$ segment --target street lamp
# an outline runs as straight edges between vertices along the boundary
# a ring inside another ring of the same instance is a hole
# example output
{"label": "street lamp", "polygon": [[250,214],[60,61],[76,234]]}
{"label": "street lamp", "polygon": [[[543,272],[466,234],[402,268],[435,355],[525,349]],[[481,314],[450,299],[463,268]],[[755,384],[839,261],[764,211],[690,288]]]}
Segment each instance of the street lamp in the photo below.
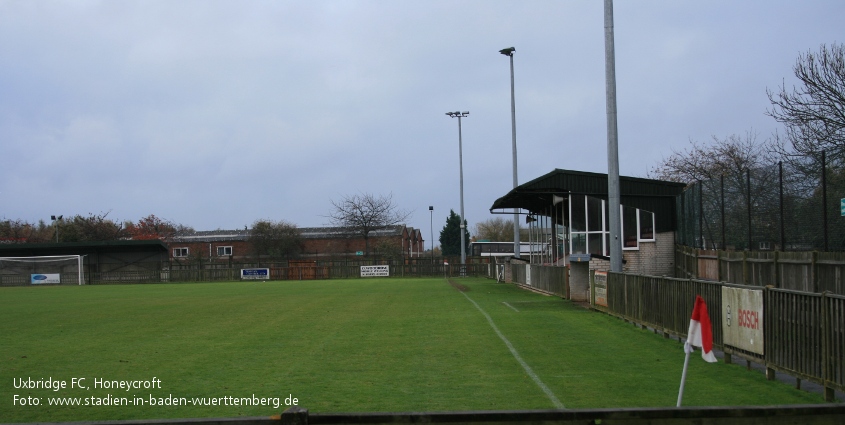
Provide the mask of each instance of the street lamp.
{"label": "street lamp", "polygon": [[433,248],[434,248],[433,229],[433,212],[434,208],[433,206],[429,206],[430,216],[430,222],[431,242],[431,255],[432,259],[434,257],[434,253]]}
{"label": "street lamp", "polygon": [[[502,54],[510,58],[510,71],[511,93],[511,107],[512,129],[512,144],[513,178],[513,186],[515,189],[518,185],[517,164],[516,126],[515,119],[515,102],[514,79],[514,71],[513,54],[515,50],[514,46],[498,51]],[[514,257],[519,259],[521,250],[520,243],[518,208],[514,208],[513,212],[514,230]]]}
{"label": "street lamp", "polygon": [[60,242],[59,241],[58,221],[62,220],[63,216],[61,215],[57,216],[53,215],[51,215],[51,219],[53,222],[55,227],[56,239],[56,243]]}
{"label": "street lamp", "polygon": [[462,151],[462,135],[461,118],[469,116],[469,111],[460,112],[459,110],[455,112],[448,112],[445,114],[453,118],[457,117],[459,125],[459,155],[460,177],[460,217],[461,215],[460,230],[461,256],[461,275],[465,276],[466,253],[465,230],[464,202],[463,189]]}

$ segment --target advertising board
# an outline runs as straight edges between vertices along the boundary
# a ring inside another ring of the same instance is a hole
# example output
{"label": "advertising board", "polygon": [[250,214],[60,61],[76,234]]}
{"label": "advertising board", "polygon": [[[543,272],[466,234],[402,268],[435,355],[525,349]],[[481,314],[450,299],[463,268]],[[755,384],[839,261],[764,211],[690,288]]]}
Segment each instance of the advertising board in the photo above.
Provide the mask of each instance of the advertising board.
{"label": "advertising board", "polygon": [[31,274],[31,284],[61,284],[61,274],[57,273],[44,273],[42,274]]}
{"label": "advertising board", "polygon": [[269,280],[269,268],[250,268],[246,269],[241,269],[241,280]]}
{"label": "advertising board", "polygon": [[764,354],[763,323],[763,297],[762,290],[754,290],[722,286],[722,316],[723,338],[724,344],[754,353]]}
{"label": "advertising board", "polygon": [[600,271],[596,270],[594,276],[595,304],[606,307],[608,306],[607,301],[607,271]]}
{"label": "advertising board", "polygon": [[361,266],[360,272],[362,277],[376,277],[389,276],[389,265],[375,265],[373,266]]}

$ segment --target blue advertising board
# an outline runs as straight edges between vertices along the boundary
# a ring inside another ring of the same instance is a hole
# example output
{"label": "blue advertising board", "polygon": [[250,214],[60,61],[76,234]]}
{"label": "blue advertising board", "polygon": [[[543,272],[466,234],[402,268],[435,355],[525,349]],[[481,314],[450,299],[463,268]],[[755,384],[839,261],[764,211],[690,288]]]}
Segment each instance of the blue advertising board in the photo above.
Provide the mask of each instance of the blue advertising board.
{"label": "blue advertising board", "polygon": [[269,280],[269,268],[251,268],[247,269],[241,269],[241,280]]}

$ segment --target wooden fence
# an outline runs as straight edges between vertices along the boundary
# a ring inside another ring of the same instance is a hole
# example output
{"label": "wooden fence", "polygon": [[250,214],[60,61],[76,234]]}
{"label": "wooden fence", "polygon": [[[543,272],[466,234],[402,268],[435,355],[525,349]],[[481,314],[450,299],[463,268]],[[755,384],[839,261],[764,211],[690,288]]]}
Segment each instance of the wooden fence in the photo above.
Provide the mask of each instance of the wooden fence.
{"label": "wooden fence", "polygon": [[[84,274],[85,284],[93,285],[102,284],[125,284],[146,283],[240,281],[240,268],[177,268],[168,270],[92,272]],[[494,265],[479,263],[465,264],[421,263],[419,264],[402,264],[390,266],[390,276],[399,277],[421,277],[442,276],[446,277],[469,276],[487,276]],[[293,267],[270,267],[270,280],[302,280],[359,278],[361,266],[340,263],[332,265],[316,265]],[[9,276],[0,276],[0,286],[27,286],[31,284],[29,275],[21,275]],[[61,279],[64,285],[77,284],[77,275],[73,273],[63,273]]]}
{"label": "wooden fence", "polygon": [[[699,294],[706,300],[712,324],[714,346],[726,354],[726,361],[730,361],[732,355],[759,362],[767,368],[767,376],[773,380],[775,370],[825,386],[825,398],[830,401],[834,399],[834,390],[845,391],[845,296],[822,293],[812,293],[776,288],[733,285],[721,282],[608,273],[607,288],[607,308],[592,302],[592,307],[670,336],[686,337],[695,297]],[[725,344],[722,323],[722,290],[724,286],[763,290],[763,321],[764,355],[756,354]]]}
{"label": "wooden fence", "polygon": [[526,264],[511,264],[510,267],[512,282],[529,288],[541,292],[562,297],[563,298],[568,298],[568,267],[552,266],[546,266]]}
{"label": "wooden fence", "polygon": [[[620,425],[695,425],[706,424],[739,425],[753,424],[758,425],[845,425],[845,405],[839,404],[821,405],[718,407],[586,409],[530,410],[499,410],[448,412],[371,412],[349,413],[312,413],[302,407],[294,406],[277,415],[261,417],[174,419],[156,419],[72,422],[65,425],[332,425],[355,424],[409,425],[416,424],[473,425],[523,425],[546,424],[569,425],[597,424]],[[41,422],[42,425],[59,425],[60,423]]]}
{"label": "wooden fence", "polygon": [[845,252],[830,252],[738,251],[704,250],[677,245],[675,253],[676,277],[691,278],[718,281],[755,286],[772,286],[778,288],[820,293],[827,291],[840,295],[845,295]]}

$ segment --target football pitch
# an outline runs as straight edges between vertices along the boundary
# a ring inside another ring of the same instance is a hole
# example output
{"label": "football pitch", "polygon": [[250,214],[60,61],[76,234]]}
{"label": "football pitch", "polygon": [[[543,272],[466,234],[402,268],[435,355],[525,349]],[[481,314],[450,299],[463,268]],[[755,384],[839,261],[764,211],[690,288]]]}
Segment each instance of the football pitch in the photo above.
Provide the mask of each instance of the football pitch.
{"label": "football pitch", "polygon": [[[0,422],[70,421],[163,418],[262,416],[277,414],[293,403],[315,412],[512,410],[519,409],[663,407],[675,406],[684,356],[682,345],[604,314],[585,309],[570,302],[483,279],[375,278],[343,280],[0,288]],[[823,403],[822,396],[797,390],[736,365],[705,363],[696,352],[691,359],[684,396],[684,406],[730,406]]]}

